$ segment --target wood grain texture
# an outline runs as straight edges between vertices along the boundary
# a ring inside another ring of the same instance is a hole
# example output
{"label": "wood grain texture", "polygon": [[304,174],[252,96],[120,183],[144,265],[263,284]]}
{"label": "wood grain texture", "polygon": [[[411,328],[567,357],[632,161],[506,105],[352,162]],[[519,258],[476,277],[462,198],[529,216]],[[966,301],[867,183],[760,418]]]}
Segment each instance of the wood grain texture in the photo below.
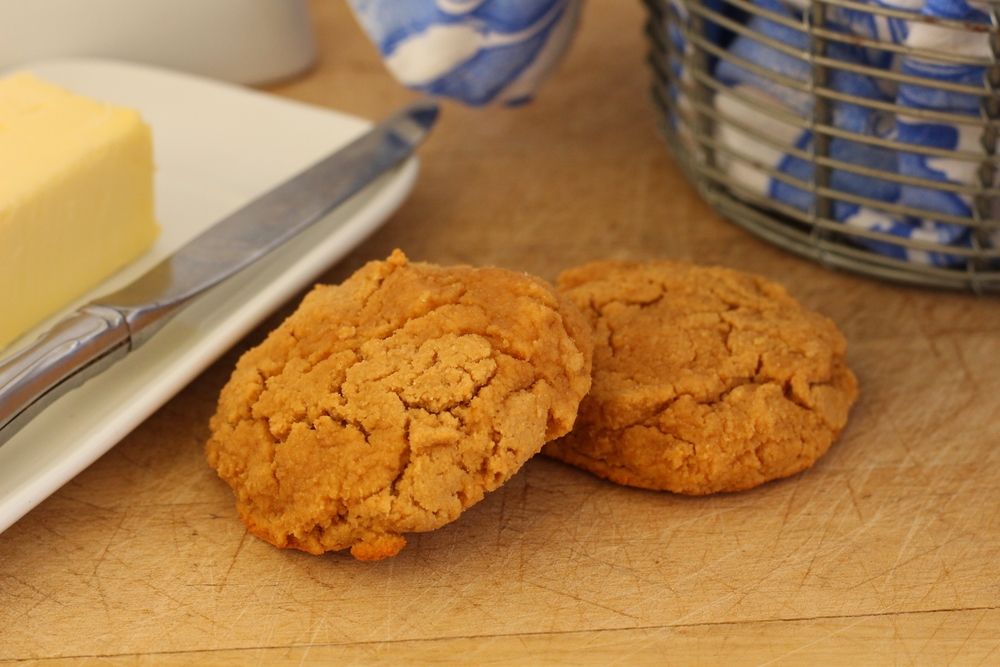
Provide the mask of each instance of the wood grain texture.
{"label": "wood grain texture", "polygon": [[[0,536],[0,664],[78,665],[217,664],[315,664],[482,663],[742,665],[782,664],[1000,665],[1000,336],[1000,300],[918,290],[828,271],[771,247],[714,215],[682,176],[655,132],[641,32],[644,15],[639,1],[588,0],[581,31],[566,62],[534,103],[523,108],[471,110],[448,104],[439,127],[422,151],[422,174],[413,195],[387,225],[324,276],[324,282],[339,282],[365,262],[402,247],[413,260],[500,266],[553,278],[564,268],[600,258],[680,259],[756,272],[785,284],[797,298],[835,320],[849,338],[848,360],[860,379],[861,397],[840,440],[811,471],[748,492],[691,498],[619,487],[549,459],[534,458],[510,482],[443,530],[417,536],[395,559],[360,564],[345,553],[318,557],[276,549],[247,534],[236,515],[231,492],[204,463],[203,447],[216,398],[240,353],[257,342],[296,306],[287,304],[104,457]],[[341,0],[314,1],[323,60],[312,74],[272,89],[274,93],[371,117],[381,117],[412,96],[388,76]]]}

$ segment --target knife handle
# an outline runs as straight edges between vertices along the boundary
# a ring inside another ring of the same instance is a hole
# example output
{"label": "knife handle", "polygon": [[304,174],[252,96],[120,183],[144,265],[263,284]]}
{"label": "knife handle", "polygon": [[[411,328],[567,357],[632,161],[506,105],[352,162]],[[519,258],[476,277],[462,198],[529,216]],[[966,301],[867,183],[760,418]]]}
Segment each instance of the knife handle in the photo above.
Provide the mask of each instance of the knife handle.
{"label": "knife handle", "polygon": [[0,366],[0,446],[8,440],[35,415],[58,398],[127,355],[130,349],[129,327],[124,316],[115,309],[90,304],[63,320],[32,344]]}

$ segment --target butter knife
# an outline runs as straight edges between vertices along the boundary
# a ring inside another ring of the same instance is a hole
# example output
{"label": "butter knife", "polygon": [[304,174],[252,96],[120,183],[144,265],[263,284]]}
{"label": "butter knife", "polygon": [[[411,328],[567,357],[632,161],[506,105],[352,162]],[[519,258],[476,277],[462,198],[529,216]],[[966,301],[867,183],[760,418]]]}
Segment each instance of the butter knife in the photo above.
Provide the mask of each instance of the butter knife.
{"label": "butter knife", "polygon": [[248,266],[322,218],[383,173],[412,154],[432,128],[440,111],[436,102],[420,99],[375,126],[367,133],[214,225],[129,285],[113,293],[98,298],[61,321],[27,348],[0,364],[0,446],[60,396],[110,367],[155,334],[169,319],[199,295]]}

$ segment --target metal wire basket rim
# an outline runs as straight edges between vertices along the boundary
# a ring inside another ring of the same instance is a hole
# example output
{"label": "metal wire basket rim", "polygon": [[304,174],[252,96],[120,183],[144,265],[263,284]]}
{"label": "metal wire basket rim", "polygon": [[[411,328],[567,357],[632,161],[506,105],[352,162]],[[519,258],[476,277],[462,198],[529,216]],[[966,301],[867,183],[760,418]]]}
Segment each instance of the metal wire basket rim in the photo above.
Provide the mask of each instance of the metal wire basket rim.
{"label": "metal wire basket rim", "polygon": [[[831,30],[790,19],[747,3],[751,7],[755,7],[757,15],[808,35],[847,44],[897,53],[919,59],[945,61],[955,64],[984,67],[992,65],[992,58],[950,53],[876,40],[849,33]],[[769,38],[741,23],[733,20],[702,4],[688,2],[687,7],[690,12],[698,15],[736,33],[756,40],[794,57],[801,57],[804,52],[779,41]],[[745,4],[738,0],[731,0],[729,4]],[[680,15],[673,11],[674,15],[680,20]],[[985,24],[972,24],[982,26]]]}
{"label": "metal wire basket rim", "polygon": [[[891,18],[896,18],[908,21],[924,23],[940,27],[967,32],[975,32],[979,33],[996,32],[1000,27],[994,23],[988,23],[964,21],[940,18],[909,11],[890,8],[885,6],[847,0],[812,0],[811,4],[820,4],[839,7],[865,13],[881,15]],[[990,4],[994,10],[1000,6],[1000,0],[977,0],[985,4]],[[744,0],[736,0],[742,3]]]}
{"label": "metal wire basket rim", "polygon": [[[862,13],[872,14],[914,22],[923,23],[939,27],[964,32],[985,33],[998,32],[1000,26],[992,23],[964,21],[927,15],[880,5],[857,2],[850,0],[811,0],[810,7],[820,5],[849,9]],[[808,32],[811,12],[803,11],[802,19],[795,19],[759,6],[748,0],[725,0],[730,4],[747,12],[791,28]],[[688,10],[701,4],[690,0],[677,0]],[[682,20],[671,3],[659,2],[666,11],[671,11]],[[995,11],[1000,5],[1000,0],[978,0],[986,4],[990,4]]]}
{"label": "metal wire basket rim", "polygon": [[[782,45],[781,50],[814,66],[820,66],[830,69],[836,69],[894,82],[934,88],[973,96],[996,95],[989,86],[985,74],[983,86],[979,87],[915,76],[827,57],[798,50]],[[804,82],[789,76],[774,72],[733,54],[700,35],[689,34],[684,37],[701,49],[723,60],[734,63],[758,75],[785,86],[809,93],[816,89],[816,84],[808,80]],[[751,31],[746,35],[750,38],[770,46],[781,43],[769,38],[761,38],[758,33]]]}

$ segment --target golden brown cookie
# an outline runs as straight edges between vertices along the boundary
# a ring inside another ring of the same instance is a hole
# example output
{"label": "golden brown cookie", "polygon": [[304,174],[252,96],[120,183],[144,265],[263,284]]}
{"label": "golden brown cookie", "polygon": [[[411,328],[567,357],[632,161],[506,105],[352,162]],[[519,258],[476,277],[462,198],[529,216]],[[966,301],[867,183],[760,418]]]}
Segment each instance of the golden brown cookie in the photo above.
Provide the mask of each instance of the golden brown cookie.
{"label": "golden brown cookie", "polygon": [[239,513],[251,532],[275,545],[317,553],[348,548],[357,559],[374,560],[394,555],[406,544],[402,533],[428,531],[445,525],[512,476],[547,441],[567,433],[573,425],[579,402],[590,386],[591,341],[589,328],[578,310],[543,280],[496,268],[447,267],[410,263],[398,249],[386,262],[370,262],[340,286],[319,286],[306,296],[298,310],[241,360],[221,394],[207,449],[208,462],[235,491]]}
{"label": "golden brown cookie", "polygon": [[829,319],[804,309],[780,286],[757,276],[720,268],[709,268],[664,261],[647,264],[616,262],[595,263],[562,273],[556,286],[584,312],[594,331],[593,383],[571,434],[544,446],[543,453],[624,485],[692,494],[742,490],[804,470],[826,451],[846,423],[848,412],[857,395],[857,380],[845,364],[846,340]]}

